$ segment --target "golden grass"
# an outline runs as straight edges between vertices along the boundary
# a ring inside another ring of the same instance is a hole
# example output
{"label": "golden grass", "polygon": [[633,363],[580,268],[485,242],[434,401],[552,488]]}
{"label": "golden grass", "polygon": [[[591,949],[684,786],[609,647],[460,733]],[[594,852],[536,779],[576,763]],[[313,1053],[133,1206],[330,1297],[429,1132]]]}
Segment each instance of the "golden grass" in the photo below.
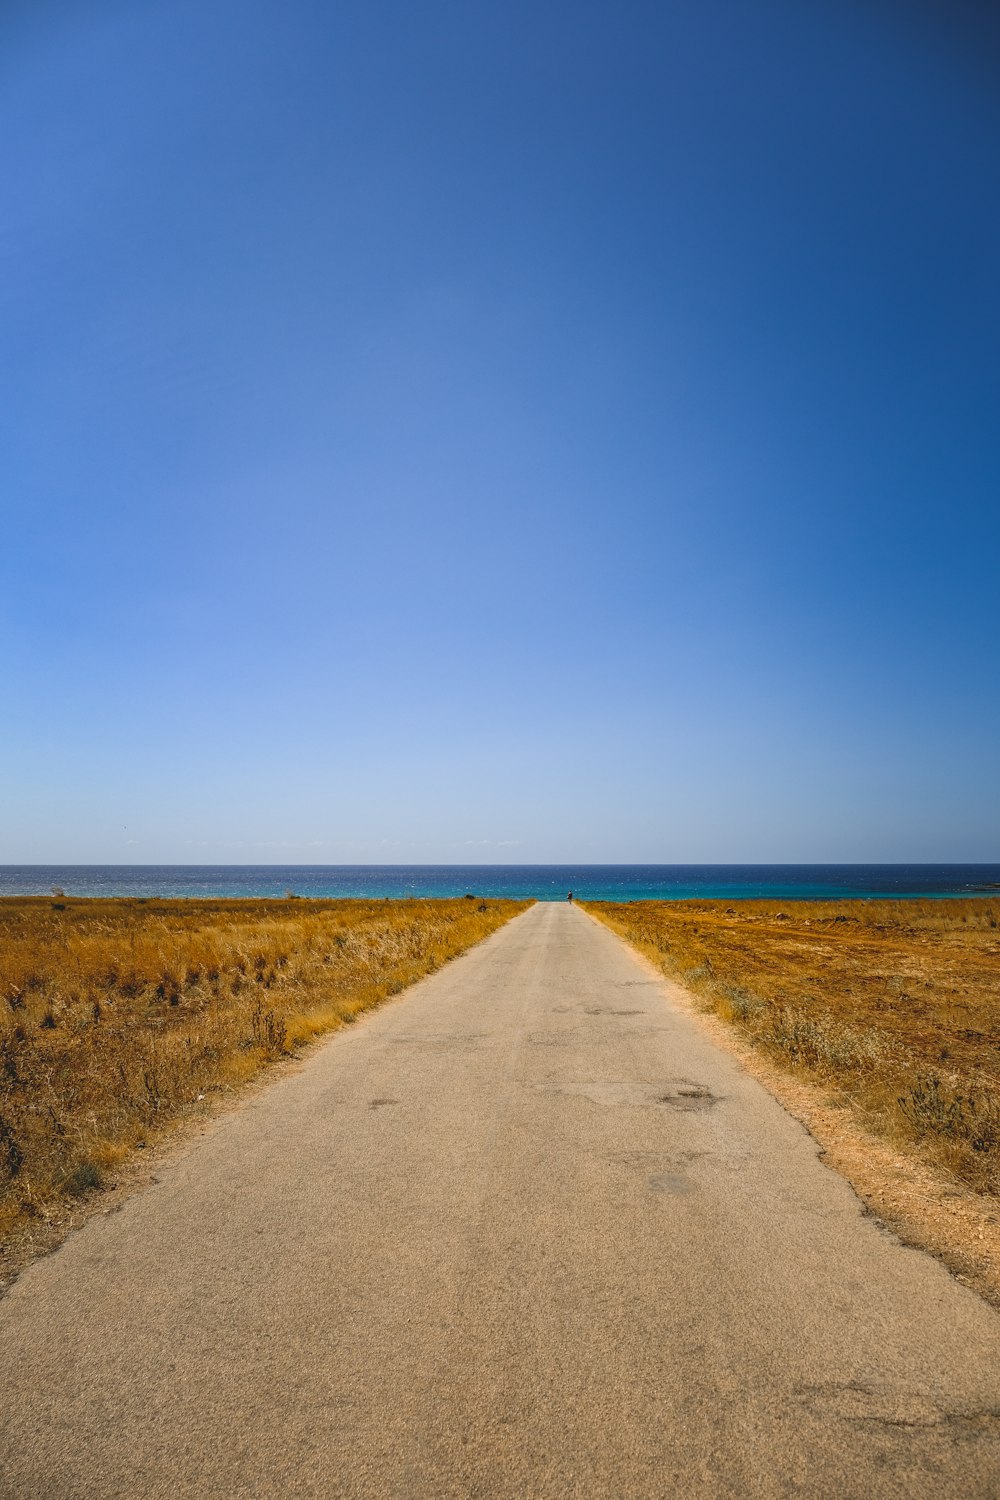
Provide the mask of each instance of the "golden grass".
{"label": "golden grass", "polygon": [[433,901],[164,901],[15,898],[0,902],[0,1235],[95,1187],[135,1148],[144,1145],[205,1094],[242,1084],[271,1062],[406,987],[492,932],[528,903],[464,899]]}
{"label": "golden grass", "polygon": [[697,995],[701,1003],[788,1069],[831,1087],[864,1127],[982,1193],[1000,1194],[1000,901],[971,899],[950,901],[800,902],[690,902],[588,903],[589,910]]}

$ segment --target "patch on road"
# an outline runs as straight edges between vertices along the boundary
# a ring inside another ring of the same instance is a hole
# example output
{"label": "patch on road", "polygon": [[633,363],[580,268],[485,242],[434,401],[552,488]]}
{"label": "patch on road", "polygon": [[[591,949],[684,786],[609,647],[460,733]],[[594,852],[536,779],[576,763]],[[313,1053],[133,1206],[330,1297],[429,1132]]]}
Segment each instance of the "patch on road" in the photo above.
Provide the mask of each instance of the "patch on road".
{"label": "patch on road", "polygon": [[433,1050],[470,1050],[487,1038],[487,1033],[423,1033],[421,1034],[404,1034],[390,1038],[392,1045],[407,1045],[427,1048]]}
{"label": "patch on road", "polygon": [[647,1014],[641,1009],[620,1009],[604,1006],[586,1007],[583,1012],[586,1016],[605,1016],[626,1017]]}
{"label": "patch on road", "polygon": [[712,1158],[712,1153],[699,1150],[687,1150],[676,1153],[665,1153],[661,1151],[632,1150],[614,1153],[607,1159],[613,1164],[635,1169],[644,1178],[646,1187],[652,1192],[684,1197],[698,1191],[699,1185],[690,1174],[690,1169],[697,1163]]}
{"label": "patch on road", "polygon": [[661,1083],[644,1083],[634,1080],[599,1080],[569,1081],[537,1085],[544,1091],[584,1097],[596,1104],[608,1107],[645,1107],[667,1106],[683,1112],[705,1112],[722,1100],[704,1085],[690,1080],[666,1080]]}
{"label": "patch on road", "polygon": [[684,1111],[700,1111],[710,1109],[720,1102],[720,1097],[712,1093],[706,1086],[699,1084],[685,1084],[660,1096],[656,1102]]}
{"label": "patch on road", "polygon": [[625,1008],[618,1008],[611,1006],[585,1006],[581,1004],[551,1007],[551,1014],[581,1014],[589,1016],[604,1016],[625,1017],[646,1014],[645,1010]]}
{"label": "patch on road", "polygon": [[664,1193],[677,1196],[682,1196],[694,1193],[697,1189],[696,1184],[682,1172],[670,1171],[649,1178],[648,1183],[650,1189],[655,1192]]}

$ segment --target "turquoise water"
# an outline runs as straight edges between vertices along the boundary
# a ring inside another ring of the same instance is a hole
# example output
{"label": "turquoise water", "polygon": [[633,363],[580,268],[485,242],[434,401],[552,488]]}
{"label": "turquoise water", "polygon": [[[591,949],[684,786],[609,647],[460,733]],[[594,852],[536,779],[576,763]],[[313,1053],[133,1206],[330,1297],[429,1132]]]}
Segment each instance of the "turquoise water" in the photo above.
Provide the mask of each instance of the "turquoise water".
{"label": "turquoise water", "polygon": [[201,897],[281,897],[290,891],[302,897],[450,897],[468,893],[494,897],[564,899],[570,889],[581,899],[624,901],[648,899],[806,899],[948,897],[996,894],[1000,899],[1000,865],[923,865],[650,865],[238,866],[170,865],[152,866],[42,865],[0,866],[0,895],[47,894],[57,887],[72,896]]}

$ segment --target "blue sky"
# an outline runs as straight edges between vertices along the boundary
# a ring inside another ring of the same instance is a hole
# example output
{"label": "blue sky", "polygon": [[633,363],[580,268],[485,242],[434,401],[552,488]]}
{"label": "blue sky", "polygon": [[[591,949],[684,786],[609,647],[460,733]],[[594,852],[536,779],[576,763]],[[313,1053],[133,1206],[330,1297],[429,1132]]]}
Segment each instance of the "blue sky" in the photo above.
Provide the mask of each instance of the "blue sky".
{"label": "blue sky", "polygon": [[147,0],[146,4],[12,5],[0,23],[0,186],[3,198],[0,385],[3,861],[146,862],[993,860],[1000,858],[998,548],[1000,280],[1000,47],[985,8],[790,0],[490,4]]}

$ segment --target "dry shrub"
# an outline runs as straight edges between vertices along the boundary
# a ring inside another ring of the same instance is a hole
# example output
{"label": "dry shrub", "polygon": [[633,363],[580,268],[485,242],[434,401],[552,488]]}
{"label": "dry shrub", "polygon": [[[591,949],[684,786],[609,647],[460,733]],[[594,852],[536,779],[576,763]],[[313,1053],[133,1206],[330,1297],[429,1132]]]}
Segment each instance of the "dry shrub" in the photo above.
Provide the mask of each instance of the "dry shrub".
{"label": "dry shrub", "polygon": [[93,1190],[130,1150],[148,1141],[203,1094],[241,1084],[267,1064],[428,974],[508,920],[525,903],[445,901],[161,901],[16,898],[0,901],[0,1235],[64,1197]]}
{"label": "dry shrub", "polygon": [[1000,1144],[1000,1105],[994,1096],[985,1094],[964,1094],[948,1088],[937,1075],[920,1076],[896,1102],[918,1138],[941,1138],[966,1145],[974,1152],[984,1153],[996,1152]]}
{"label": "dry shrub", "polygon": [[803,902],[780,908],[774,902],[685,902],[595,903],[588,909],[647,954],[666,974],[688,985],[704,1004],[784,1065],[835,1087],[871,1129],[934,1162],[982,1192],[1000,1193],[1000,901],[970,899],[955,901]]}

